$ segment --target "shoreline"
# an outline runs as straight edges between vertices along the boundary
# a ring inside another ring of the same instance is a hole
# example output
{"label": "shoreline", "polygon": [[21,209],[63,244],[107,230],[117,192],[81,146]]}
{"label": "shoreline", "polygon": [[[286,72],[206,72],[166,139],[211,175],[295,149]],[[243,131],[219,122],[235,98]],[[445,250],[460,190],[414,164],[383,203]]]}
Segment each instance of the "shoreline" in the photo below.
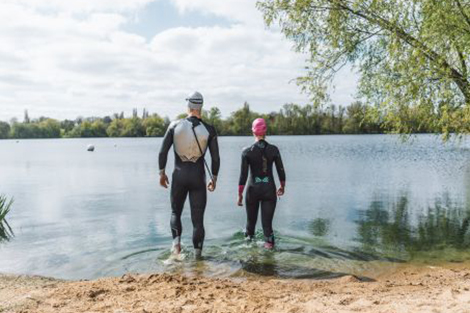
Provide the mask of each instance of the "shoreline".
{"label": "shoreline", "polygon": [[440,266],[433,266],[405,264],[397,267],[371,280],[362,280],[355,276],[349,275],[338,278],[317,280],[309,279],[282,279],[273,277],[225,278],[215,278],[162,273],[158,274],[127,274],[121,277],[110,277],[93,280],[71,281],[35,276],[0,274],[0,313],[20,312],[24,313],[41,312],[47,313],[58,312],[153,312],[171,312],[175,313],[190,312],[198,313],[223,312],[392,312],[470,312],[470,267],[468,263],[448,263]]}

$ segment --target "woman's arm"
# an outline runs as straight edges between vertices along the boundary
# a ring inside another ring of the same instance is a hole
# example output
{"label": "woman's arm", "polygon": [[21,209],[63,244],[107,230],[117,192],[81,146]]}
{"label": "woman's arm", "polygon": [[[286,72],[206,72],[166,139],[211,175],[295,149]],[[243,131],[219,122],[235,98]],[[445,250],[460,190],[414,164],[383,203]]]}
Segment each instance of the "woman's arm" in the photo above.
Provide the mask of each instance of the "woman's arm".
{"label": "woman's arm", "polygon": [[276,168],[279,178],[281,186],[280,187],[278,191],[278,195],[281,196],[284,194],[284,190],[286,181],[286,176],[285,171],[280,153],[279,149],[278,151],[277,149],[277,153],[274,160]]}

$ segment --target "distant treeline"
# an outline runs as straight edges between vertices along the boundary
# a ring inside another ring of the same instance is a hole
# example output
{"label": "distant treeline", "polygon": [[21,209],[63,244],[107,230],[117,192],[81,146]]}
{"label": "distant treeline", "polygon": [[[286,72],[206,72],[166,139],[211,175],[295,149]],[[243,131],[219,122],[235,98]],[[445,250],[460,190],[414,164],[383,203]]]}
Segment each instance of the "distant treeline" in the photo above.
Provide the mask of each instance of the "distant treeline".
{"label": "distant treeline", "polygon": [[[365,105],[360,102],[356,102],[346,107],[331,105],[325,108],[315,107],[311,105],[301,106],[294,104],[286,104],[279,111],[266,114],[260,114],[251,110],[249,104],[245,103],[242,108],[234,112],[228,117],[223,120],[221,112],[216,106],[204,111],[203,119],[215,126],[221,136],[251,135],[251,122],[258,117],[264,117],[268,123],[268,135],[306,135],[329,134],[371,134],[387,132],[386,126],[381,123],[373,107]],[[9,123],[0,121],[0,139],[53,138],[102,137],[156,137],[163,136],[170,122],[169,117],[162,117],[155,113],[150,114],[145,108],[141,114],[135,108],[131,117],[125,117],[123,113],[102,117],[91,117],[60,121],[45,117],[30,119],[27,110],[22,123],[14,119]],[[431,130],[421,127],[419,132],[430,132]],[[186,117],[186,114],[180,114],[178,118]]]}

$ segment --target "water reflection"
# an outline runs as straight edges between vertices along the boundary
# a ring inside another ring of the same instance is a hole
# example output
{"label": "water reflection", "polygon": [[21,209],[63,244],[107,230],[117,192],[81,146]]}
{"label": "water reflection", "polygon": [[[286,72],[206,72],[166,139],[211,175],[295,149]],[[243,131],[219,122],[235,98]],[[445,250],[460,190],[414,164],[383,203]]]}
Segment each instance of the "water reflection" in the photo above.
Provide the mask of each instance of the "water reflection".
{"label": "water reflection", "polygon": [[310,233],[315,236],[322,237],[327,235],[330,227],[330,221],[327,219],[321,218],[317,218],[312,221],[311,222],[308,227]]}
{"label": "water reflection", "polygon": [[11,239],[14,235],[12,230],[6,219],[7,214],[10,212],[11,207],[13,203],[13,200],[9,200],[4,196],[0,196],[0,243],[3,241],[7,241]]}
{"label": "water reflection", "polygon": [[[245,222],[245,212],[234,206],[233,191],[239,172],[239,152],[250,142],[250,138],[220,137],[221,157],[224,161],[218,191],[210,196],[206,216],[205,268],[187,261],[173,266],[225,277],[238,271],[287,277],[323,275],[319,272],[366,274],[378,264],[388,267],[426,253],[433,262],[439,257],[449,260],[449,247],[463,256],[469,244],[467,205],[462,205],[470,194],[470,140],[459,146],[444,144],[430,136],[419,136],[410,144],[400,144],[395,136],[313,136],[309,137],[273,137],[271,141],[280,147],[290,178],[290,192],[279,202],[274,223],[279,240],[278,250],[271,256],[263,254],[262,241],[255,247],[246,246],[242,233],[234,234]],[[0,245],[0,272],[45,275],[68,279],[78,279],[120,275],[129,272],[158,272],[168,270],[159,257],[168,258],[171,239],[168,223],[170,216],[168,191],[158,188],[158,165],[155,159],[161,143],[159,139],[104,139],[24,141],[20,146],[8,141],[0,141],[0,190],[15,198],[14,209],[6,216],[15,233],[15,239]],[[191,219],[188,206],[183,213],[183,244],[191,250]],[[82,148],[91,143],[100,147],[96,153],[89,154]],[[454,203],[446,203],[445,196],[435,203],[435,196],[441,196],[446,191]],[[404,190],[408,196],[399,197]]]}
{"label": "water reflection", "polygon": [[406,252],[411,259],[421,252],[439,251],[444,249],[465,250],[470,246],[469,226],[470,222],[470,208],[453,203],[447,194],[436,200],[422,212],[414,215],[414,220],[411,214],[412,210],[408,196],[402,195],[395,201],[391,203],[379,200],[372,202],[367,210],[361,211],[357,222],[357,240],[361,243],[363,251],[384,252]]}

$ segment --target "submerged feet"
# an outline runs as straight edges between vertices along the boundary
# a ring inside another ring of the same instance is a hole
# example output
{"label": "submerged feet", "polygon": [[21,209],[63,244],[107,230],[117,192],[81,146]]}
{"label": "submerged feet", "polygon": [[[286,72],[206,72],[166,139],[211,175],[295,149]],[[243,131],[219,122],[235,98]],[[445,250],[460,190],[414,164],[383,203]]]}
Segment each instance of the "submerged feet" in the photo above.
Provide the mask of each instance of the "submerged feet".
{"label": "submerged feet", "polygon": [[197,260],[201,260],[202,258],[202,249],[195,248],[195,259]]}
{"label": "submerged feet", "polygon": [[[173,241],[171,250],[171,254],[176,257],[180,256],[181,254],[181,249],[182,251],[180,237],[176,237]],[[194,251],[195,259],[198,260],[202,259],[202,249],[199,248],[195,248]]]}
{"label": "submerged feet", "polygon": [[271,236],[265,237],[265,241],[264,248],[271,250],[274,249],[275,243],[275,239],[273,234],[269,235]]}
{"label": "submerged feet", "polygon": [[172,247],[171,251],[173,255],[179,255],[181,252],[181,248],[180,237],[176,237],[173,241]]}
{"label": "submerged feet", "polygon": [[[265,237],[265,239],[264,248],[270,250],[274,249],[275,245],[275,240],[274,235],[270,235],[272,236]],[[251,234],[250,234],[247,232],[245,232],[245,240],[247,243],[251,243],[255,242],[255,235]]]}
{"label": "submerged feet", "polygon": [[264,248],[270,250],[274,249],[274,243],[270,242],[265,242],[264,244]]}

